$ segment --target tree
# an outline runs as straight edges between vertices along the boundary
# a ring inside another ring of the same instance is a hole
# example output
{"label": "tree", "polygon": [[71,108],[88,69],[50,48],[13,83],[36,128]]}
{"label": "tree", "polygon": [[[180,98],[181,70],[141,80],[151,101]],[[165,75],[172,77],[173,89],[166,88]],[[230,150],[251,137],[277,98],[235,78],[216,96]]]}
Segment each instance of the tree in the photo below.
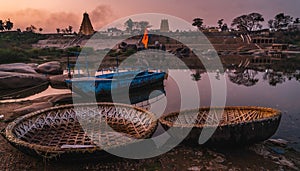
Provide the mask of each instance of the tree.
{"label": "tree", "polygon": [[269,27],[272,28],[276,29],[281,30],[284,28],[285,28],[293,21],[293,17],[292,17],[288,15],[283,14],[285,13],[281,13],[277,14],[274,18],[274,19],[268,21]]}
{"label": "tree", "polygon": [[250,32],[254,30],[258,30],[262,28],[261,22],[265,21],[264,20],[263,16],[261,14],[257,13],[249,13],[251,14],[243,15],[242,15],[233,19],[231,26],[235,26],[239,29],[238,30],[245,32]]}
{"label": "tree", "polygon": [[199,31],[200,30],[202,29],[203,22],[203,19],[199,18],[195,18],[194,20],[193,18],[193,22],[192,25],[197,27]]}
{"label": "tree", "polygon": [[43,28],[39,28],[39,32],[42,32],[43,30]]}
{"label": "tree", "polygon": [[220,21],[219,19],[217,23],[219,27],[221,30],[222,31],[228,31],[229,30],[227,24],[222,22],[224,21],[224,19],[220,19]]}
{"label": "tree", "polygon": [[5,30],[4,25],[4,23],[1,19],[0,22],[0,30],[3,31]]}
{"label": "tree", "polygon": [[28,27],[26,27],[26,31],[29,32],[35,32],[36,29],[38,29],[34,26],[32,25]]}
{"label": "tree", "polygon": [[243,15],[238,17],[237,17],[233,19],[231,26],[236,26],[238,30],[242,31],[244,32],[249,31],[248,28],[248,22],[249,20],[248,15]]}
{"label": "tree", "polygon": [[13,24],[10,20],[9,18],[5,23],[4,28],[7,30],[11,30],[13,28]]}
{"label": "tree", "polygon": [[139,29],[143,31],[144,30],[147,28],[151,27],[151,26],[148,21],[141,21],[139,22],[138,23],[138,27],[141,28]]}
{"label": "tree", "polygon": [[294,21],[294,23],[300,23],[300,19],[298,18],[297,17]]}
{"label": "tree", "polygon": [[57,34],[59,34],[61,30],[59,29],[61,28],[56,28]]}
{"label": "tree", "polygon": [[220,21],[219,19],[217,23],[220,29],[222,28],[224,19],[220,19]]}
{"label": "tree", "polygon": [[269,28],[274,29],[275,28],[274,23],[274,19],[273,21],[272,19],[268,21]]}
{"label": "tree", "polygon": [[130,19],[128,19],[124,24],[126,28],[127,31],[131,32],[133,29],[134,24],[132,20]]}
{"label": "tree", "polygon": [[71,33],[72,33],[73,29],[74,28],[70,25],[69,27],[68,25],[68,32]]}
{"label": "tree", "polygon": [[196,72],[192,74],[191,73],[192,79],[192,80],[197,81],[201,80],[201,77],[200,70],[196,70]]}
{"label": "tree", "polygon": [[222,25],[221,30],[222,31],[228,31],[229,30],[227,24],[226,23]]}
{"label": "tree", "polygon": [[258,13],[252,13],[247,16],[250,18],[250,22],[249,27],[250,27],[250,31],[254,30],[258,30],[262,28],[262,24],[259,23],[264,22],[264,19],[262,15]]}

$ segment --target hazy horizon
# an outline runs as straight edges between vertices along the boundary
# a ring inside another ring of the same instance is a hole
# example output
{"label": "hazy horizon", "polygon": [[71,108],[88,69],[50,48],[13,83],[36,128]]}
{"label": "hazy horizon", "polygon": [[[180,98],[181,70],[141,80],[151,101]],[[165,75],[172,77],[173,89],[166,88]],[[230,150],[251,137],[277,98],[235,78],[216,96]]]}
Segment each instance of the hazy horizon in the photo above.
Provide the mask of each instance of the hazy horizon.
{"label": "hazy horizon", "polygon": [[[192,0],[188,1],[170,0],[159,1],[159,0],[146,1],[136,0],[126,0],[121,2],[116,0],[102,0],[100,3],[99,0],[88,0],[90,1],[79,0],[75,1],[69,0],[62,1],[58,0],[48,0],[42,1],[34,0],[18,1],[14,0],[8,1],[1,0],[2,2],[0,9],[0,20],[5,20],[10,19],[14,24],[14,30],[18,28],[22,30],[31,25],[33,25],[38,28],[43,28],[43,32],[56,32],[56,28],[65,28],[70,25],[73,26],[73,30],[77,32],[81,23],[83,13],[88,12],[95,30],[99,29],[103,26],[117,19],[136,14],[145,13],[162,13],[181,18],[191,23],[194,18],[199,17],[204,19],[204,25],[215,26],[217,25],[217,20],[223,18],[225,23],[229,25],[231,24],[232,19],[240,15],[255,12],[261,13],[265,19],[264,25],[267,25],[267,21],[272,18],[277,14],[282,12],[295,18],[300,17],[300,10],[297,9],[300,5],[300,0],[249,0],[245,1],[237,0],[225,0],[221,1],[215,0]],[[158,27],[157,24],[151,23],[154,27]]]}

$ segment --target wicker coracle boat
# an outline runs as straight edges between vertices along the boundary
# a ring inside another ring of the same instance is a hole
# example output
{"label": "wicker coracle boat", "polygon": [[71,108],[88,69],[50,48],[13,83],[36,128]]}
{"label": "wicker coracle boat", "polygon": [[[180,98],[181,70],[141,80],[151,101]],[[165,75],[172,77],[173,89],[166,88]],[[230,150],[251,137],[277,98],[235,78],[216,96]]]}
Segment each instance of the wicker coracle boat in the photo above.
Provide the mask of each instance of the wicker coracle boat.
{"label": "wicker coracle boat", "polygon": [[[223,108],[219,107],[210,108],[208,107],[197,109],[188,110],[180,112],[175,112],[162,116],[159,120],[162,125],[166,130],[172,127],[174,129],[169,133],[173,136],[178,136],[177,133],[185,129],[191,129],[189,133],[184,139],[183,143],[198,144],[199,137],[204,127],[208,128],[211,127],[218,127],[205,144],[208,145],[220,146],[242,145],[249,144],[265,140],[271,137],[276,131],[279,125],[281,118],[281,112],[272,108],[240,106],[232,107],[227,107]],[[206,124],[209,119],[211,124]],[[219,115],[220,120],[216,120]]]}
{"label": "wicker coracle boat", "polygon": [[[5,138],[14,146],[25,153],[35,156],[50,159],[82,159],[86,157],[90,157],[102,155],[107,155],[108,153],[104,151],[101,145],[105,145],[105,149],[117,148],[136,143],[140,140],[151,136],[155,130],[157,125],[157,120],[155,115],[143,109],[123,104],[101,103],[95,104],[84,104],[64,105],[50,108],[31,113],[21,117],[10,123],[6,128],[4,134]],[[85,124],[78,118],[86,115],[93,116],[88,118],[89,124]],[[78,112],[82,114],[79,117]],[[94,122],[90,123],[92,119]]]}

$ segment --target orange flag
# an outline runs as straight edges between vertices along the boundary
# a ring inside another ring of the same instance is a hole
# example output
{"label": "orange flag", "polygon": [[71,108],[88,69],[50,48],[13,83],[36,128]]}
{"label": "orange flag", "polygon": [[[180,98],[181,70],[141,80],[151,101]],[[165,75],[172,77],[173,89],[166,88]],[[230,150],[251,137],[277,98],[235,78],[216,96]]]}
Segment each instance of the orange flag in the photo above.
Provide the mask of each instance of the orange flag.
{"label": "orange flag", "polygon": [[149,38],[148,35],[148,31],[149,30],[145,29],[144,34],[142,40],[143,45],[144,43],[145,48],[148,48],[148,42]]}

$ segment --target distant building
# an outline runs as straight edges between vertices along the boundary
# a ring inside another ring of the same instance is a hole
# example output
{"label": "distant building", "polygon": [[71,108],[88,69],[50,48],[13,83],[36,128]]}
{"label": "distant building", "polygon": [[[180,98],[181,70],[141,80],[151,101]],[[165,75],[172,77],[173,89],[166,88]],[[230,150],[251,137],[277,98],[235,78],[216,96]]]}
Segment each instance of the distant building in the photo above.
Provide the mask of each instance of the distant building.
{"label": "distant building", "polygon": [[209,32],[214,32],[212,33],[216,32],[220,32],[220,29],[217,27],[210,27],[206,30]]}
{"label": "distant building", "polygon": [[251,38],[252,43],[259,44],[273,44],[275,42],[275,38],[271,37],[256,36]]}
{"label": "distant building", "polygon": [[79,34],[86,35],[90,35],[94,34],[95,31],[94,31],[93,27],[89,18],[89,15],[85,12],[83,15],[83,19],[80,27]]}
{"label": "distant building", "polygon": [[160,28],[160,32],[169,32],[169,24],[167,19],[162,19],[161,22]]}

